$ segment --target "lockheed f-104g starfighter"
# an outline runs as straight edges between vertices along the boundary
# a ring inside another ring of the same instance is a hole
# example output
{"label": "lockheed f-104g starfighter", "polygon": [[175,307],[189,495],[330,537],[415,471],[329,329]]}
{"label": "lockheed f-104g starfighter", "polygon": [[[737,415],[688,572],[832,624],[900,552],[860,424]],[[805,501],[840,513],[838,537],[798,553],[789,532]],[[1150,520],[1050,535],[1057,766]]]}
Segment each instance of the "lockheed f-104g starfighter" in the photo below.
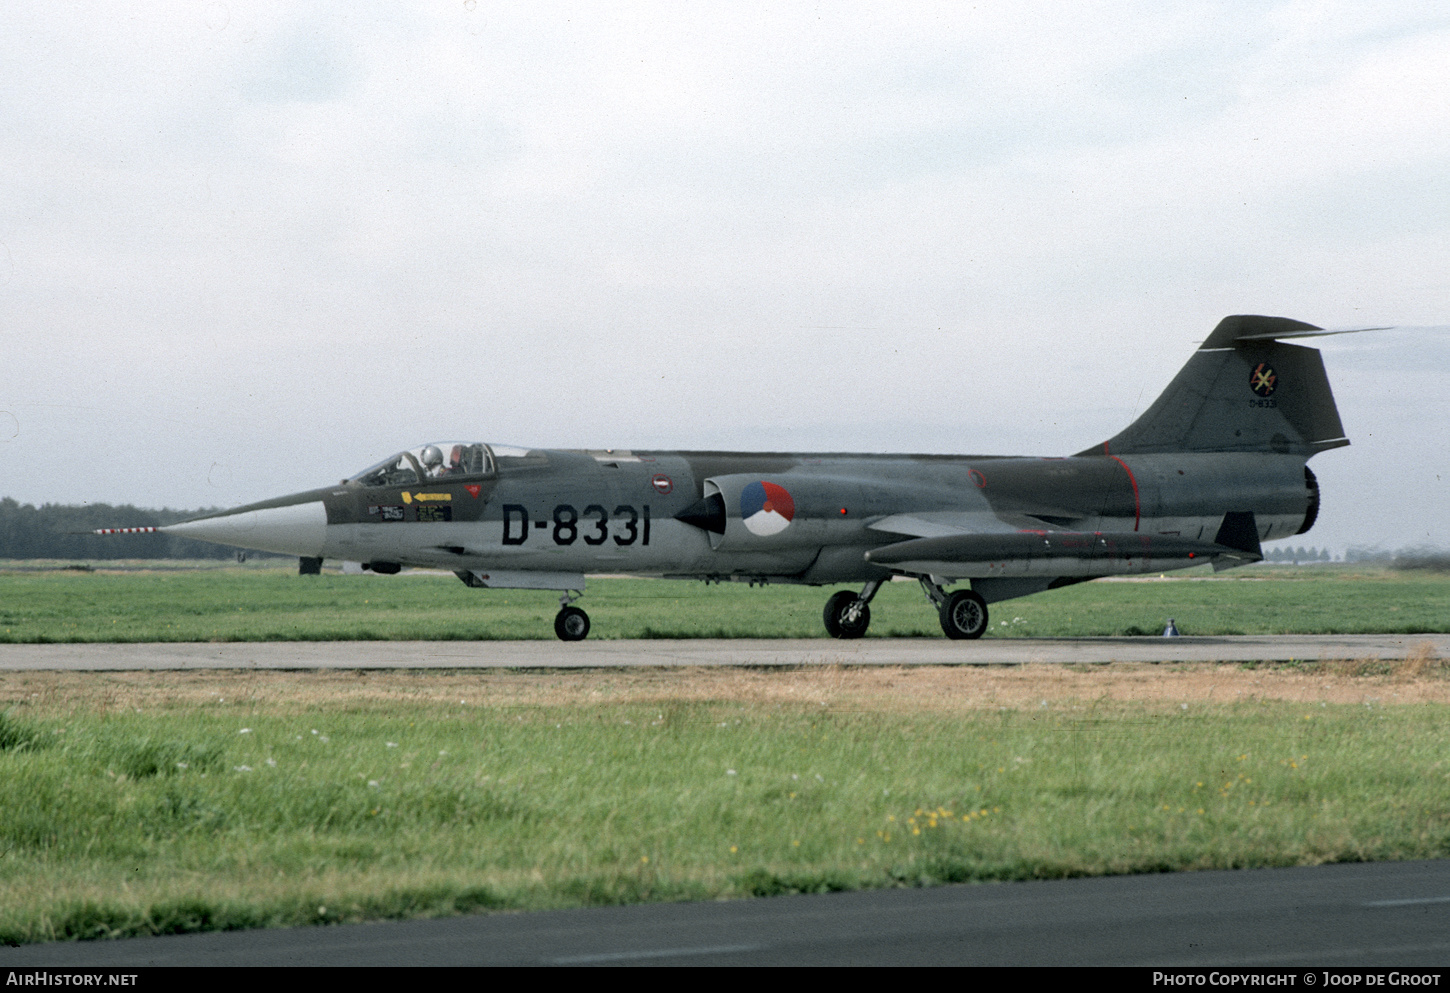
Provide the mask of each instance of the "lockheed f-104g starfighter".
{"label": "lockheed f-104g starfighter", "polygon": [[1319,352],[1283,340],[1335,333],[1283,317],[1231,316],[1221,322],[1147,411],[1108,440],[1069,457],[747,453],[701,451],[543,450],[463,441],[437,442],[402,451],[334,485],[246,505],[159,530],[242,548],[296,555],[315,570],[323,559],[357,561],[376,573],[395,573],[405,566],[449,569],[470,587],[561,591],[555,631],[566,642],[586,637],[590,618],[575,604],[590,573],[814,585],[853,584],[826,600],[823,624],[835,638],[861,638],[870,624],[870,601],[884,582],[900,575],[918,580],[949,638],[976,639],[988,628],[988,604],[1105,576],[1164,572],[1208,563],[1220,570],[1262,559],[1261,542],[1307,532],[1319,513],[1319,487],[1307,461],[1322,451],[1348,445]]}

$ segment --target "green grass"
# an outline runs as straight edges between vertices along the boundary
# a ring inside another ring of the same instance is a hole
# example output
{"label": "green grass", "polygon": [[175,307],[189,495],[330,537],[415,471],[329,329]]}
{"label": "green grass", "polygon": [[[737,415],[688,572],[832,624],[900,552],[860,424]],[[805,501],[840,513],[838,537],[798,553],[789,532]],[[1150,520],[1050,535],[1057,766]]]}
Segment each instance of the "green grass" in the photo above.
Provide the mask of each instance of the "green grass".
{"label": "green grass", "polygon": [[203,705],[179,698],[142,709],[120,704],[93,681],[91,702],[37,700],[7,713],[0,730],[0,940],[9,943],[664,900],[690,900],[936,883],[1436,857],[1450,855],[1450,734],[1442,705],[1314,705],[1257,702],[1206,706],[1054,706],[1042,709],[904,713],[858,705],[638,698],[549,705],[491,703],[489,677],[427,677],[460,702],[308,698],[265,704],[240,696]]}
{"label": "green grass", "polygon": [[[297,576],[294,569],[249,564],[189,571],[0,571],[0,642],[551,639],[558,595],[539,591],[472,590],[447,575],[355,576]],[[992,605],[991,636],[1157,635],[1171,616],[1184,634],[1345,633],[1417,633],[1450,631],[1450,574],[1324,566],[1300,569],[1260,566],[1221,575],[1198,569],[1163,581],[1090,583]],[[820,613],[830,589],[632,579],[593,579],[582,602],[593,620],[592,638],[825,637]],[[915,583],[888,583],[873,602],[871,636],[942,636],[937,619]]]}

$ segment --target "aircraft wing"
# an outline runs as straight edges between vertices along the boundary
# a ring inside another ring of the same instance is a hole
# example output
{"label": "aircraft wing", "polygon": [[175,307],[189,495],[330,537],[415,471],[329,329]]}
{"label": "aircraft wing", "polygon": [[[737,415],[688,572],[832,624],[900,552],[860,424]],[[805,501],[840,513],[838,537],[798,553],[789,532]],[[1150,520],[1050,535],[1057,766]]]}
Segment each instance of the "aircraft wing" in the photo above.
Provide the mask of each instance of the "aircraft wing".
{"label": "aircraft wing", "polygon": [[867,527],[871,530],[920,538],[935,538],[963,535],[1015,534],[1021,531],[1039,531],[1046,525],[1055,530],[1072,524],[1081,519],[1081,514],[1070,509],[1034,508],[1034,513],[1004,515],[959,511],[928,511],[892,515],[871,523]]}
{"label": "aircraft wing", "polygon": [[963,535],[1013,534],[1023,531],[1039,531],[1045,524],[1052,529],[1068,526],[1081,519],[1081,514],[1070,510],[1049,507],[1032,514],[986,515],[979,512],[945,511],[918,512],[893,515],[866,525],[871,530],[920,538],[935,538]]}
{"label": "aircraft wing", "polygon": [[981,533],[983,520],[981,514],[958,511],[930,511],[892,515],[867,525],[869,529],[883,532],[920,538],[934,538],[955,535]]}

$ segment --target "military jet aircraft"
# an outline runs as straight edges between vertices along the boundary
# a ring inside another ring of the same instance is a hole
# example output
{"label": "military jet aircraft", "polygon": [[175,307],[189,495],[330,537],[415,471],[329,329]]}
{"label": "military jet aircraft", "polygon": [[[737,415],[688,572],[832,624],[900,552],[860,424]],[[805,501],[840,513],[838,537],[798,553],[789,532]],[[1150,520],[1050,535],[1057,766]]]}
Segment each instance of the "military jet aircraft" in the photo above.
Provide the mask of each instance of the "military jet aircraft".
{"label": "military jet aircraft", "polygon": [[1105,576],[1160,572],[1211,563],[1218,570],[1261,560],[1261,541],[1305,533],[1314,525],[1321,497],[1309,458],[1347,443],[1319,352],[1282,340],[1338,333],[1282,317],[1230,316],[1219,324],[1151,407],[1118,435],[1073,456],[1048,458],[965,455],[798,454],[697,451],[544,450],[471,442],[436,442],[400,452],[333,485],[239,507],[158,530],[226,545],[300,556],[303,571],[317,571],[323,558],[356,561],[376,573],[397,573],[403,566],[448,568],[470,587],[561,591],[554,631],[566,642],[586,638],[591,620],[577,605],[589,573],[813,585],[861,584],[826,599],[823,624],[834,638],[860,638],[868,630],[872,597],[893,576],[917,578],[949,639],[978,639],[988,627],[988,604]]}

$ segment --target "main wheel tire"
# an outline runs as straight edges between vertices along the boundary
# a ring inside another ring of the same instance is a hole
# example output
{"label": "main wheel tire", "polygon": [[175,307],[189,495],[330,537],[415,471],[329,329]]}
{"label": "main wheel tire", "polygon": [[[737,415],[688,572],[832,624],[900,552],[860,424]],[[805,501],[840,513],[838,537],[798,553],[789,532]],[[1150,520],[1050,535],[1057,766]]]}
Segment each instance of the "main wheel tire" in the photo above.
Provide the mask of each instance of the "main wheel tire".
{"label": "main wheel tire", "polygon": [[571,606],[562,607],[556,616],[554,627],[558,638],[564,641],[583,641],[587,636],[590,629],[590,621],[586,612],[579,608]]}
{"label": "main wheel tire", "polygon": [[949,594],[939,610],[940,623],[947,637],[954,640],[975,639],[981,637],[988,625],[988,610],[984,599],[972,590],[959,590]]}
{"label": "main wheel tire", "polygon": [[870,623],[870,613],[869,604],[860,603],[859,612],[854,621],[848,621],[845,617],[847,610],[860,599],[855,593],[848,591],[841,591],[832,595],[827,601],[823,614],[823,619],[827,631],[833,638],[848,639],[864,637]]}

